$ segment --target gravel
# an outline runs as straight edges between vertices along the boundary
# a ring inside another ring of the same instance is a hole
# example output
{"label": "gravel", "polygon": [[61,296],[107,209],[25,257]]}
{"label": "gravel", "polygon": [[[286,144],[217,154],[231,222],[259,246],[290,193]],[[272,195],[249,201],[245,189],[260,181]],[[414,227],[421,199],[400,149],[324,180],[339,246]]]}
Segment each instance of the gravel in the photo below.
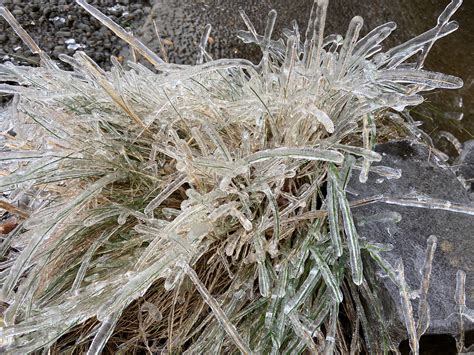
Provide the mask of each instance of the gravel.
{"label": "gravel", "polygon": [[[53,59],[57,59],[59,54],[63,53],[71,55],[77,50],[82,50],[101,66],[105,68],[110,68],[110,55],[119,56],[122,49],[126,44],[94,18],[71,0],[32,0],[26,1],[4,0],[2,4],[9,9],[18,21],[44,51],[50,55]],[[131,5],[128,0],[113,1],[109,0],[94,0],[89,2],[127,30],[135,31],[143,25],[145,14],[149,13],[151,8],[149,0],[132,1]],[[28,49],[5,21],[0,20],[0,62],[12,61],[16,64],[37,64],[39,59],[36,55],[31,54]]]}

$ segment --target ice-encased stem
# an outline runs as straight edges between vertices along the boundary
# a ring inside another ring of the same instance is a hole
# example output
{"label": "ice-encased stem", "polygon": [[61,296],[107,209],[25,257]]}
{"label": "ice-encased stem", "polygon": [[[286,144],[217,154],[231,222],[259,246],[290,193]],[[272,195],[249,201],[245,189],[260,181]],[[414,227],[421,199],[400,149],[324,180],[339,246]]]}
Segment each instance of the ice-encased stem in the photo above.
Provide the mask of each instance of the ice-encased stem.
{"label": "ice-encased stem", "polygon": [[290,148],[284,147],[282,148],[276,148],[272,149],[262,150],[249,156],[244,159],[247,163],[252,164],[259,161],[267,159],[276,158],[292,158],[296,159],[317,160],[327,161],[332,162],[338,164],[342,163],[344,156],[340,153],[336,151],[332,150],[321,149],[313,148]]}
{"label": "ice-encased stem", "polygon": [[379,64],[380,66],[385,64],[387,68],[392,68],[396,67],[404,61],[412,56],[422,48],[434,38],[439,39],[449,34],[458,29],[459,25],[454,21],[450,21],[439,30],[437,26],[429,30],[412,39],[393,48],[386,52],[383,60]]}
{"label": "ice-encased stem", "polygon": [[343,296],[341,291],[338,285],[338,282],[319,252],[316,248],[312,247],[311,246],[310,250],[315,261],[318,266],[322,276],[326,285],[332,293],[335,301],[339,303],[342,302]]}
{"label": "ice-encased stem", "polygon": [[202,64],[204,60],[204,55],[206,51],[206,47],[209,39],[209,37],[212,27],[210,24],[207,24],[204,30],[204,32],[201,38],[200,43],[199,50],[199,54],[196,65],[197,64]]}
{"label": "ice-encased stem", "polygon": [[194,270],[184,261],[180,260],[177,265],[182,268],[189,277],[203,298],[204,301],[209,305],[217,319],[221,324],[226,332],[243,354],[252,354],[251,350],[247,344],[244,341],[234,325],[230,321],[220,306],[217,301],[209,292],[205,286],[200,280],[198,276]]}
{"label": "ice-encased stem", "polygon": [[458,203],[445,200],[424,197],[419,199],[410,197],[399,197],[381,196],[377,199],[385,203],[409,207],[427,208],[428,209],[443,210],[451,212],[460,213],[470,215],[474,215],[474,206],[466,204]]}
{"label": "ice-encased stem", "polygon": [[165,63],[162,59],[147,47],[140,41],[135,37],[126,32],[124,29],[114,22],[108,17],[94,7],[90,5],[84,0],[76,0],[76,3],[85,9],[89,13],[112,31],[119,37],[129,44],[138,52],[152,64],[156,66]]}
{"label": "ice-encased stem", "polygon": [[382,81],[391,81],[396,83],[417,84],[432,88],[454,89],[458,89],[462,87],[463,83],[462,79],[454,76],[441,73],[410,69],[400,69],[392,69],[380,70],[374,73],[375,79]]}
{"label": "ice-encased stem", "polygon": [[[322,48],[323,44],[324,32],[328,4],[328,0],[317,0],[313,5],[313,9],[316,3],[316,9],[311,11],[314,12],[314,21],[308,24],[308,28],[311,33],[311,39],[307,42],[305,40],[304,57],[305,67],[308,68],[312,67],[313,57],[315,57],[315,68],[319,69]],[[314,50],[316,50],[316,55],[314,55]],[[306,36],[309,36],[308,30]],[[313,20],[310,18],[310,22]]]}
{"label": "ice-encased stem", "polygon": [[336,169],[334,165],[330,165],[329,170],[329,179],[331,179],[337,195],[342,214],[345,233],[347,238],[350,260],[353,282],[358,285],[362,284],[363,272],[362,262],[360,253],[359,238],[353,219],[348,200],[340,183]]}
{"label": "ice-encased stem", "polygon": [[326,204],[328,212],[328,216],[330,233],[332,244],[336,253],[336,256],[339,257],[343,254],[343,249],[341,239],[339,224],[339,207],[338,200],[333,180],[329,178],[327,185],[327,193]]}
{"label": "ice-encased stem", "polygon": [[287,314],[291,312],[295,309],[301,305],[306,298],[312,291],[321,277],[319,267],[318,265],[314,265],[310,270],[308,275],[300,287],[297,292],[287,303],[284,308],[284,312]]}
{"label": "ice-encased stem", "polygon": [[385,39],[395,30],[397,26],[395,22],[389,22],[379,26],[375,28],[371,31],[365,36],[356,43],[353,51],[356,58],[362,55],[366,55],[369,49],[379,44]]}
{"label": "ice-encased stem", "polygon": [[432,235],[428,238],[427,243],[425,259],[422,270],[421,269],[422,278],[420,290],[420,299],[418,309],[418,315],[417,332],[418,340],[425,333],[429,326],[430,322],[430,310],[428,300],[428,292],[429,288],[432,269],[432,265],[437,243],[437,236]]}
{"label": "ice-encased stem", "polygon": [[462,0],[452,0],[440,15],[439,15],[436,28],[438,29],[436,34],[433,37],[433,39],[424,45],[421,55],[417,61],[417,67],[418,69],[422,68],[425,60],[435,41],[439,38],[439,34],[443,28],[448,22],[451,17],[458,9],[462,5]]}
{"label": "ice-encased stem", "polygon": [[363,24],[363,19],[359,16],[355,16],[351,21],[348,28],[343,44],[339,53],[338,65],[336,70],[338,78],[341,78],[345,72],[352,56],[353,50],[359,35],[360,30]]}
{"label": "ice-encased stem", "polygon": [[111,336],[119,319],[122,312],[118,311],[113,313],[104,320],[101,324],[87,352],[87,355],[97,355],[101,354],[108,340]]}
{"label": "ice-encased stem", "polygon": [[466,272],[462,270],[458,270],[456,274],[456,278],[455,301],[458,308],[459,320],[459,337],[456,342],[457,344],[457,348],[460,353],[463,351],[464,347],[465,330],[464,329],[464,314],[466,307],[465,285],[466,279]]}
{"label": "ice-encased stem", "polygon": [[156,208],[160,206],[162,202],[166,199],[178,189],[186,182],[188,178],[185,174],[179,174],[176,178],[161,191],[153,200],[149,202],[147,206],[145,207],[144,212],[146,215],[150,215]]}
{"label": "ice-encased stem", "polygon": [[339,303],[335,302],[332,306],[330,312],[328,328],[325,341],[324,355],[331,355],[334,353],[334,349],[336,341],[337,331],[337,327],[339,311]]}
{"label": "ice-encased stem", "polygon": [[412,305],[410,299],[410,291],[407,284],[405,279],[403,262],[400,258],[396,263],[397,281],[397,285],[399,289],[400,298],[401,306],[408,335],[409,339],[410,348],[413,354],[417,355],[419,352],[419,345],[416,326],[415,325],[415,321],[413,315],[413,310]]}

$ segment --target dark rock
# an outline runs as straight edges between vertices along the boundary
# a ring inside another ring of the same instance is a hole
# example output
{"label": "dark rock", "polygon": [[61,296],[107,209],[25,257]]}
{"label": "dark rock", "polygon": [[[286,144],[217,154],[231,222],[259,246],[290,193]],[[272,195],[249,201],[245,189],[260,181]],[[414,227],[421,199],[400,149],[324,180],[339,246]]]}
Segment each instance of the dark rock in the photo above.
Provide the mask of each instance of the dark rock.
{"label": "dark rock", "polygon": [[91,32],[91,30],[90,26],[84,23],[80,23],[77,25],[78,29],[83,30],[81,31],[88,33],[86,32]]}
{"label": "dark rock", "polygon": [[64,52],[65,48],[64,46],[58,45],[60,46],[55,46],[53,49],[53,53],[56,55],[58,55]]}
{"label": "dark rock", "polygon": [[56,36],[69,37],[71,36],[71,32],[69,31],[57,31],[56,34]]}
{"label": "dark rock", "polygon": [[[393,250],[382,255],[394,266],[396,260],[401,257],[404,265],[407,282],[412,290],[417,290],[420,286],[421,276],[420,271],[424,261],[427,238],[431,235],[436,235],[438,239],[437,248],[434,257],[428,300],[431,312],[431,321],[427,334],[459,334],[458,322],[459,318],[454,298],[456,283],[456,272],[461,269],[467,273],[466,284],[466,304],[468,308],[474,308],[474,260],[471,253],[474,248],[474,216],[442,210],[427,209],[377,203],[352,209],[358,225],[359,234],[372,242],[393,244]],[[350,198],[356,200],[380,194],[393,197],[400,197],[417,194],[473,206],[467,191],[449,168],[440,167],[427,146],[405,141],[380,144],[376,149],[383,157],[382,162],[375,165],[383,165],[402,170],[401,179],[383,180],[377,175],[370,172],[367,184],[361,184],[358,180],[358,174],[354,174],[350,183],[350,190],[356,194]],[[398,290],[389,278],[379,278],[383,290],[386,318],[391,320],[393,331],[401,336],[406,335]],[[362,223],[369,216],[382,215],[392,211],[400,214],[402,218],[400,222]],[[465,330],[474,330],[474,324],[465,319]],[[417,315],[417,300],[414,300],[414,314]]]}

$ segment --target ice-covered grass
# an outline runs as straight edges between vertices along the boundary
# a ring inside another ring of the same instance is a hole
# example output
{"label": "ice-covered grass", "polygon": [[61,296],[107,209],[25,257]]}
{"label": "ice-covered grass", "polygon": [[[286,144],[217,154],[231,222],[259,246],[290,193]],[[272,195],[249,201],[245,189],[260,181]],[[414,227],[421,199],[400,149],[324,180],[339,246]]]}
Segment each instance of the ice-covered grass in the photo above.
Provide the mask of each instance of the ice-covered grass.
{"label": "ice-covered grass", "polygon": [[[354,168],[365,183],[369,171],[396,178],[401,172],[370,164],[382,158],[373,150],[381,135],[390,136],[398,127],[412,136],[423,135],[407,117],[406,108],[423,102],[422,92],[438,88],[453,89],[461,87],[462,81],[455,77],[423,70],[423,62],[434,41],[456,30],[459,25],[449,19],[462,2],[454,0],[440,16],[436,27],[392,49],[382,48],[382,43],[397,27],[392,21],[360,37],[362,17],[353,18],[345,36],[324,34],[327,0],[315,1],[307,30],[302,34],[295,21],[279,40],[271,38],[277,12],[269,12],[264,34],[257,33],[246,13],[241,13],[248,30],[238,33],[244,42],[259,44],[263,57],[258,65],[243,59],[214,59],[205,51],[211,26],[207,27],[200,43],[197,64],[192,66],[169,64],[84,1],[77,2],[129,44],[136,55],[152,64],[154,71],[136,61],[123,65],[112,57],[113,68],[107,73],[82,52],[60,58],[74,69],[62,71],[24,32],[5,8],[0,11],[41,60],[41,67],[0,66],[0,92],[15,94],[5,132],[12,128],[17,136],[5,134],[7,151],[1,152],[0,190],[10,193],[7,205],[20,211],[21,224],[1,242],[0,283],[3,303],[1,345],[5,352],[22,353],[43,349],[99,353],[105,348],[123,353],[166,350],[170,353],[248,353],[355,352],[379,353],[397,348],[381,317],[380,301],[362,262],[365,257],[378,263],[399,287],[412,351],[417,352],[418,340],[430,322],[426,299],[436,238],[429,239],[417,321],[413,316],[410,291],[404,280],[403,263],[391,267],[379,253],[388,247],[370,243],[359,236],[351,212],[359,203],[349,204],[345,189]],[[453,208],[444,202],[379,196],[381,202],[444,208]],[[463,206],[454,206],[462,213],[470,212]]]}

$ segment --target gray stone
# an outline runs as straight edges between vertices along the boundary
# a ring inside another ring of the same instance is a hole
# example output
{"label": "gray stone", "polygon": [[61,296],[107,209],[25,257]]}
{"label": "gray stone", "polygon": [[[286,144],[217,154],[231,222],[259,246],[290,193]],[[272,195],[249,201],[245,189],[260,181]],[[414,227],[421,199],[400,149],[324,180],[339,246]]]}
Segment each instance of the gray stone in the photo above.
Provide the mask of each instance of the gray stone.
{"label": "gray stone", "polygon": [[[427,334],[459,334],[459,317],[454,299],[456,283],[456,273],[460,268],[467,273],[466,284],[466,304],[468,308],[474,308],[474,261],[472,254],[474,247],[474,216],[447,211],[391,205],[380,202],[352,209],[358,225],[359,235],[372,242],[393,244],[393,250],[382,254],[393,266],[398,258],[402,258],[408,285],[413,291],[420,287],[421,276],[420,271],[424,262],[427,238],[431,235],[437,235],[438,243],[434,258],[428,301],[430,305],[431,321]],[[377,175],[370,172],[367,184],[361,184],[358,179],[358,174],[354,173],[349,185],[350,191],[358,195],[351,195],[350,200],[356,200],[380,194],[395,197],[400,197],[415,193],[454,202],[472,205],[468,192],[457,178],[453,171],[446,167],[440,167],[434,159],[431,151],[427,146],[406,141],[381,144],[376,149],[384,158],[377,164],[403,170],[400,179],[383,180]],[[390,319],[391,327],[394,332],[400,334],[400,341],[406,335],[398,290],[390,279],[378,277],[384,296],[383,302],[386,319]],[[382,216],[390,211],[397,212],[403,217],[400,222],[360,223],[369,216]],[[465,318],[465,330],[474,330],[474,325]],[[417,299],[413,300],[415,319],[417,314]]]}

